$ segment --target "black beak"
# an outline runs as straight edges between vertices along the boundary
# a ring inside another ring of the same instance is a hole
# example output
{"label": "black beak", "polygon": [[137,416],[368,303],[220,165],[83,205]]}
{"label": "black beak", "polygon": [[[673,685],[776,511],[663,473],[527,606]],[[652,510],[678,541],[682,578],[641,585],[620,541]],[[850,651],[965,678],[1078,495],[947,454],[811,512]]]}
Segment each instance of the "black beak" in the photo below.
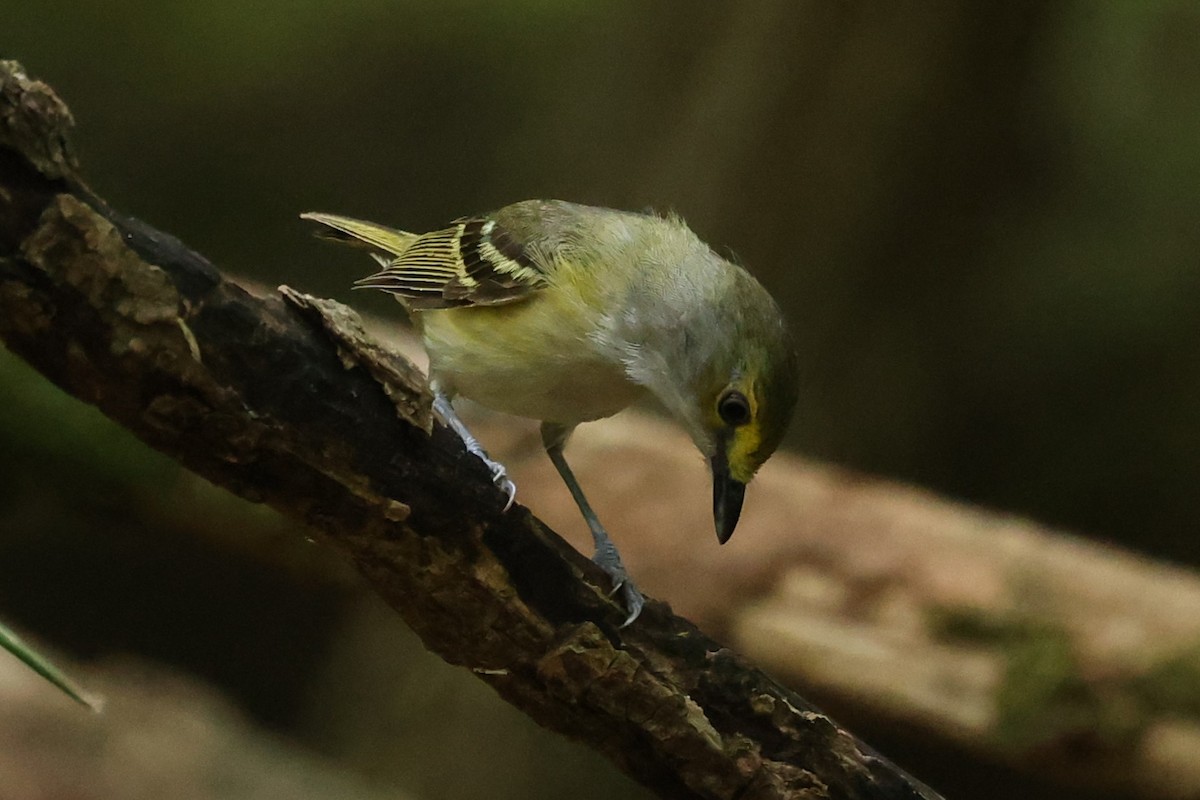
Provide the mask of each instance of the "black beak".
{"label": "black beak", "polygon": [[711,462],[713,477],[713,509],[716,532],[719,543],[724,544],[731,536],[738,522],[743,502],[746,485],[730,476],[723,448],[719,447]]}

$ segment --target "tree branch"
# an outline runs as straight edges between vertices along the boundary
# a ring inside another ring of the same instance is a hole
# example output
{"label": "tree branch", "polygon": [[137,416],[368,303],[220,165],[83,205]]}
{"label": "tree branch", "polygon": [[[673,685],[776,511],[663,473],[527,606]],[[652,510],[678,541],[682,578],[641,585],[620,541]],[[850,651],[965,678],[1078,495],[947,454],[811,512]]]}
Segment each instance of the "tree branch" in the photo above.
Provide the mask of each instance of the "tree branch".
{"label": "tree branch", "polygon": [[352,311],[284,288],[269,297],[252,296],[174,238],[111,209],[82,182],[69,148],[70,113],[47,86],[27,78],[15,62],[0,62],[0,339],[67,392],[94,404],[148,443],[219,485],[272,507],[325,533],[432,649],[449,662],[466,666],[539,723],[590,744],[664,798],[930,798],[936,796],[797,697],[654,601],[631,629],[617,630],[623,613],[605,596],[606,580],[590,563],[520,506],[501,514],[502,500],[481,463],[466,454],[453,434],[431,419],[424,379],[409,363],[369,342]]}

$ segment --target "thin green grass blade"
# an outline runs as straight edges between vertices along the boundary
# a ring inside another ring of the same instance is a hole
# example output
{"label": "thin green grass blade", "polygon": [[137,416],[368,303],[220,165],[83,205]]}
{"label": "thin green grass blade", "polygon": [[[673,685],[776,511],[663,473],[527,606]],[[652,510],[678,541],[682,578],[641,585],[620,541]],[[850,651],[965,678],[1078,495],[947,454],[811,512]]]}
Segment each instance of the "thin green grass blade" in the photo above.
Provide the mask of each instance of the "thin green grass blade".
{"label": "thin green grass blade", "polygon": [[94,711],[98,710],[97,706],[85,696],[83,691],[55,666],[25,643],[18,635],[0,622],[0,646],[11,653],[33,670],[77,702]]}

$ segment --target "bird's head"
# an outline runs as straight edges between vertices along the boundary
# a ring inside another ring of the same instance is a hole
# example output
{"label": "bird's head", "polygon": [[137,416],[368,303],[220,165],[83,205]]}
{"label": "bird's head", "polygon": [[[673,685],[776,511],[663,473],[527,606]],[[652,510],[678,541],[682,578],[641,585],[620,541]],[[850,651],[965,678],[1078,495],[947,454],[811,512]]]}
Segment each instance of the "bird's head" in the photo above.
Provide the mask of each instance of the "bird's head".
{"label": "bird's head", "polygon": [[794,352],[785,337],[772,340],[747,343],[741,360],[724,376],[726,380],[713,382],[702,395],[702,417],[710,452],[709,457],[713,481],[713,512],[718,540],[724,544],[732,534],[739,518],[746,486],[765,461],[773,454],[786,432],[797,398],[797,384]]}
{"label": "bird's head", "polygon": [[[682,241],[664,245],[656,258],[645,259],[636,299],[620,301],[626,312],[620,316],[624,359],[629,377],[649,390],[670,415],[685,428],[710,465],[713,480],[714,518],[718,540],[723,544],[730,538],[738,521],[747,484],[779,445],[789,425],[798,396],[798,359],[781,311],[764,287],[744,269],[718,256],[677,220],[669,231],[682,236]],[[677,249],[686,252],[680,263],[668,259]]]}
{"label": "bird's head", "polygon": [[693,336],[674,368],[690,375],[690,390],[674,414],[689,430],[697,446],[709,460],[713,482],[713,512],[718,540],[724,544],[733,533],[739,518],[746,485],[780,444],[792,417],[798,394],[797,357],[780,310],[760,284],[739,268],[737,278],[716,306],[703,334]]}

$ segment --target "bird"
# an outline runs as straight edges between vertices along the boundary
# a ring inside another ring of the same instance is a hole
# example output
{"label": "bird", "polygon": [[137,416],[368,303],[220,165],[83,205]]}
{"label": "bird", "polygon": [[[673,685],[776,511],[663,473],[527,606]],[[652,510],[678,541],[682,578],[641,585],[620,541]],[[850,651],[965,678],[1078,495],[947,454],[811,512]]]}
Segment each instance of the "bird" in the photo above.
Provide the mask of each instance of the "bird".
{"label": "bird", "polygon": [[511,507],[517,490],[503,465],[491,458],[455,412],[452,402],[459,395],[495,410],[540,421],[543,446],[587,523],[596,549],[592,559],[608,574],[627,614],[621,628],[637,619],[645,602],[565,458],[566,441],[579,424],[607,417],[641,400],[652,400],[682,426],[710,466],[713,484],[713,516],[718,542],[727,542],[738,523],[747,484],[782,441],[798,397],[797,355],[787,323],[772,296],[745,268],[715,253],[677,215],[622,211],[555,200],[525,200],[482,214],[465,216],[429,233],[413,233],[345,216],[309,211],[300,217],[319,224],[318,236],[367,249],[380,269],[353,285],[392,293],[408,311],[427,351],[433,410],[487,467]]}

